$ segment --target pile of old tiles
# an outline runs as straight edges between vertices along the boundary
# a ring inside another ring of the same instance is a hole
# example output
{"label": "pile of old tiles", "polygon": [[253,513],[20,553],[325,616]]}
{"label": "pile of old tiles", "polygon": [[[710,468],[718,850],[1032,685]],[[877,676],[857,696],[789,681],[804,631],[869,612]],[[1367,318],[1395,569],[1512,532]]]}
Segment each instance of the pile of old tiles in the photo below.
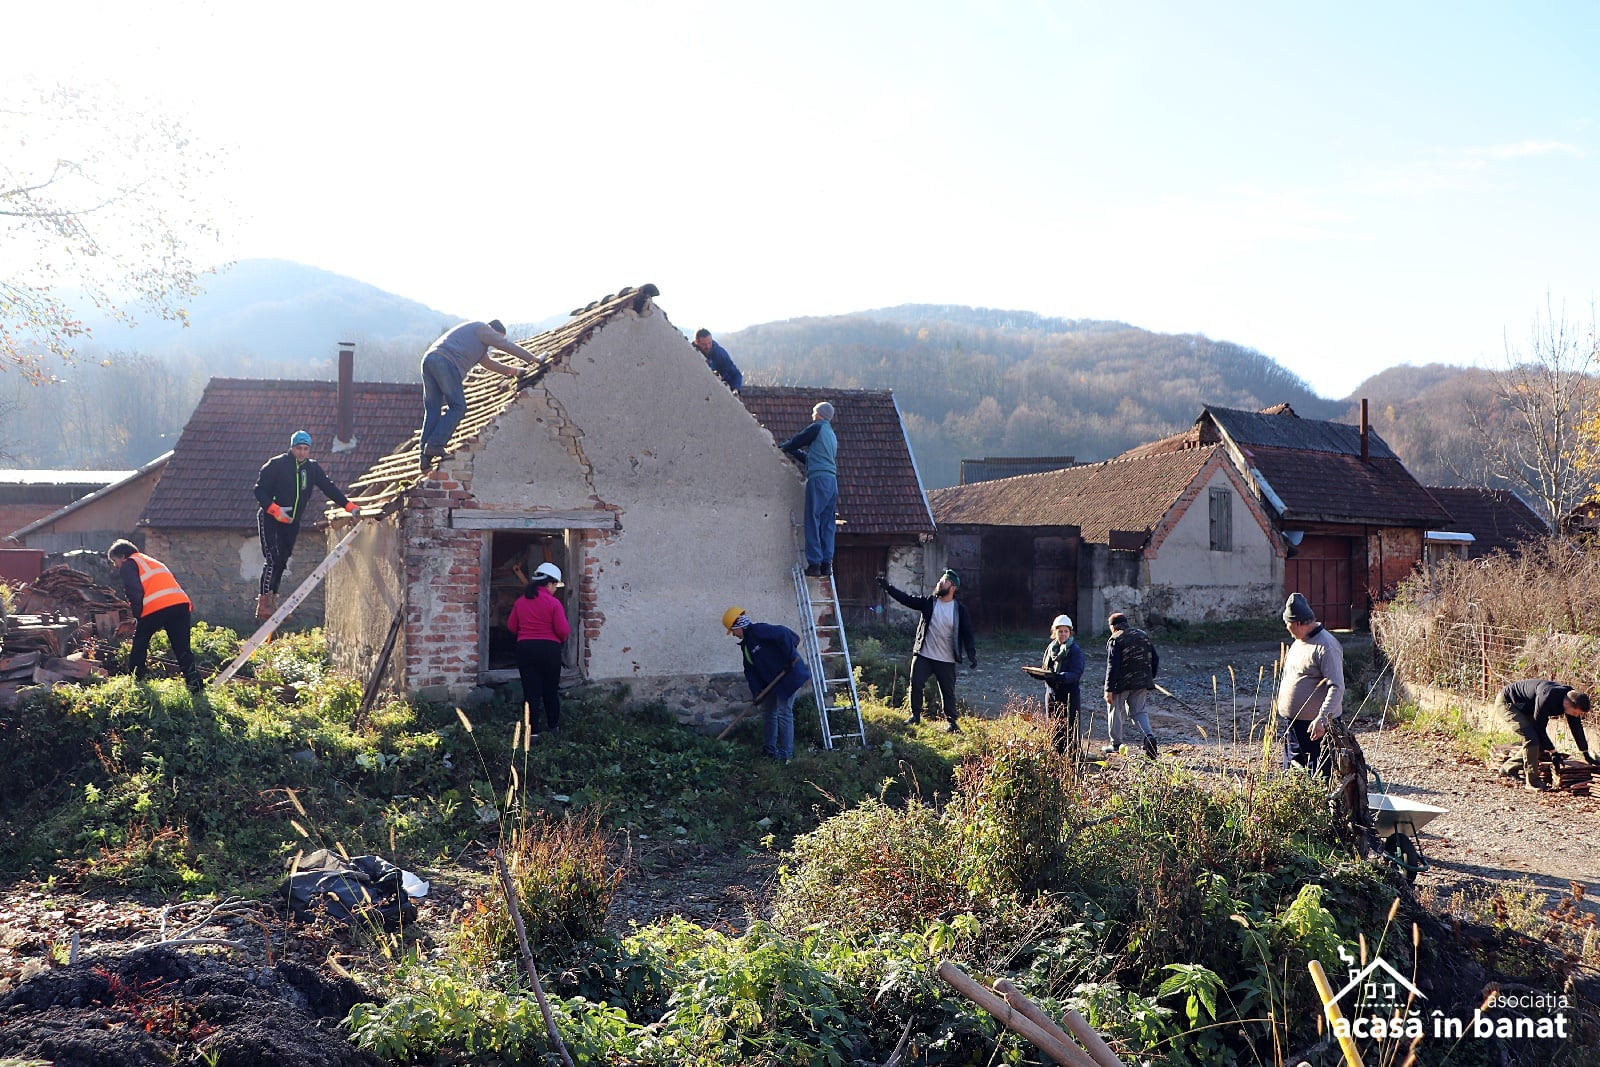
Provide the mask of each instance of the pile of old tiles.
{"label": "pile of old tiles", "polygon": [[99,584],[83,574],[65,567],[52,567],[14,595],[18,612],[0,619],[0,707],[10,704],[24,687],[105,677],[106,671],[94,657],[100,643],[132,631],[134,621],[127,602],[114,590]]}

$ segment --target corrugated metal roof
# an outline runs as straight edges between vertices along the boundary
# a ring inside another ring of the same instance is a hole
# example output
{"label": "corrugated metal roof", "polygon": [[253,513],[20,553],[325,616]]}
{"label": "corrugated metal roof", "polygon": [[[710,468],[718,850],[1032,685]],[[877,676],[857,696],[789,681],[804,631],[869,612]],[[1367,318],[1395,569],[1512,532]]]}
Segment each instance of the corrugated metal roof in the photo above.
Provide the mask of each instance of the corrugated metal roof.
{"label": "corrugated metal roof", "polygon": [[129,470],[67,470],[45,469],[0,469],[0,486],[12,485],[89,486],[102,487],[125,479],[136,472]]}
{"label": "corrugated metal roof", "polygon": [[[1360,456],[1360,429],[1356,425],[1298,417],[1286,403],[1265,412],[1254,412],[1207,405],[1203,410],[1240,446],[1260,446],[1297,449]],[[1399,459],[1378,434],[1369,428],[1369,455],[1374,458]]]}

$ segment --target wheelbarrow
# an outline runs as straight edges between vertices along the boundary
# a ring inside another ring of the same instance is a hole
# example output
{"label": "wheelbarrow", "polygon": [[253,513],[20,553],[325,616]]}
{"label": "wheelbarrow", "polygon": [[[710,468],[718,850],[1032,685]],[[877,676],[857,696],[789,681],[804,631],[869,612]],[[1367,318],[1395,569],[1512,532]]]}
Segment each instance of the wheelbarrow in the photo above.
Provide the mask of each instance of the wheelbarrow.
{"label": "wheelbarrow", "polygon": [[1388,794],[1380,776],[1369,768],[1370,779],[1367,800],[1371,818],[1371,832],[1381,846],[1383,857],[1401,871],[1409,884],[1414,883],[1417,874],[1430,867],[1418,840],[1419,830],[1448,810],[1405,797]]}

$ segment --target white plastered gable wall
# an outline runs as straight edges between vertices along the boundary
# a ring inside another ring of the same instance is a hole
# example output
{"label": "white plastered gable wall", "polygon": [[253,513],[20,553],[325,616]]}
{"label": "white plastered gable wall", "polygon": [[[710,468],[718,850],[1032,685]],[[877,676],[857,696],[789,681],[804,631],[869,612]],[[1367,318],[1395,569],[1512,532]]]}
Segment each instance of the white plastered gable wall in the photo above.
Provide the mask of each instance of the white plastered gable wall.
{"label": "white plastered gable wall", "polygon": [[[1148,565],[1147,609],[1165,616],[1189,622],[1244,618],[1254,614],[1273,615],[1281,598],[1284,566],[1270,538],[1223,464],[1217,464],[1178,522],[1168,531]],[[1226,489],[1231,496],[1232,549],[1226,552],[1211,550],[1209,497],[1212,489]]]}
{"label": "white plastered gable wall", "polygon": [[596,611],[604,622],[588,642],[589,677],[596,681],[739,672],[737,648],[719,623],[726,606],[744,606],[754,620],[801,628],[791,577],[805,495],[803,475],[775,446],[772,438],[659,309],[651,306],[641,315],[625,312],[606,323],[499,418],[473,461],[472,492],[481,508],[512,511],[616,508],[619,528],[593,548]]}

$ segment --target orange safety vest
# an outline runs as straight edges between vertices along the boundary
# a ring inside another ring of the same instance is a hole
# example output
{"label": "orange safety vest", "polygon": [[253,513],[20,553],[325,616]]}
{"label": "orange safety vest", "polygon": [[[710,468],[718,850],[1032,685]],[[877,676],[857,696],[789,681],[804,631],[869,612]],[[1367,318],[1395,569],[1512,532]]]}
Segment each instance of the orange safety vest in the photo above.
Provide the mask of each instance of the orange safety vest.
{"label": "orange safety vest", "polygon": [[141,617],[150,615],[157,611],[179,604],[192,606],[191,602],[166,566],[157,560],[142,553],[135,552],[130,557],[138,568],[143,594]]}

